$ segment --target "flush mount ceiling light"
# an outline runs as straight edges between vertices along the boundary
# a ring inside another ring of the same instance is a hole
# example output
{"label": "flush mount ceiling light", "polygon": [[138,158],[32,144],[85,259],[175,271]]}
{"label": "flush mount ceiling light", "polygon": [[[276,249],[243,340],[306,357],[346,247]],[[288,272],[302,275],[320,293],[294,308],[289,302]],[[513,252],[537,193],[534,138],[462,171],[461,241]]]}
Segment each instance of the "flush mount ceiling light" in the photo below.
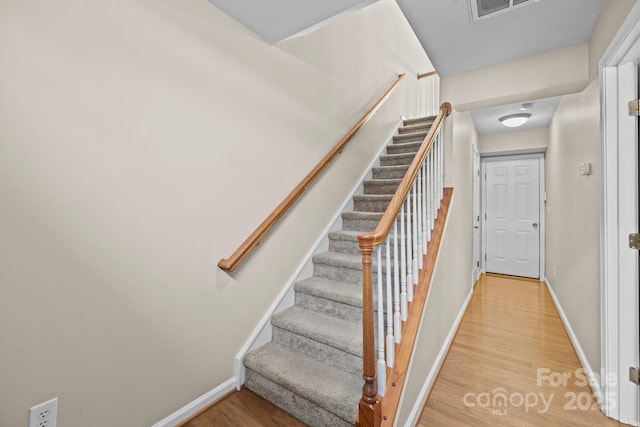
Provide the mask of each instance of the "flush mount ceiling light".
{"label": "flush mount ceiling light", "polygon": [[531,115],[530,113],[518,113],[504,116],[499,118],[499,121],[504,125],[508,127],[518,127],[522,125],[527,122]]}

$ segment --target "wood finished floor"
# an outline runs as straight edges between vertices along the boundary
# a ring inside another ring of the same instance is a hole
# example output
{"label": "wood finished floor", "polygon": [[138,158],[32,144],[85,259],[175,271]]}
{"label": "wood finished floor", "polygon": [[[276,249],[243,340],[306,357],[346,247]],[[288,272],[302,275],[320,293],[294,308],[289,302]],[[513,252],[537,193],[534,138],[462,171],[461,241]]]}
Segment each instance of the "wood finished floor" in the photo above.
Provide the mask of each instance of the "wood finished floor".
{"label": "wood finished floor", "polygon": [[[542,282],[494,275],[481,277],[445,362],[419,420],[417,427],[460,426],[624,426],[607,418],[597,408],[590,389],[575,373],[581,366],[547,290]],[[305,425],[248,390],[244,389],[227,397],[185,423],[180,427],[285,427],[301,427]],[[563,373],[567,379],[556,384],[550,383]],[[499,395],[507,396],[506,405],[500,405]],[[549,377],[542,377],[542,373],[548,373]]]}
{"label": "wood finished floor", "polygon": [[422,426],[617,426],[624,425],[605,417],[599,409],[582,373],[580,364],[546,287],[542,282],[495,275],[486,275],[481,277],[454,341],[417,425]]}
{"label": "wood finished floor", "polygon": [[240,391],[232,393],[192,419],[181,425],[181,427],[303,427],[307,426],[249,390],[244,388]]}

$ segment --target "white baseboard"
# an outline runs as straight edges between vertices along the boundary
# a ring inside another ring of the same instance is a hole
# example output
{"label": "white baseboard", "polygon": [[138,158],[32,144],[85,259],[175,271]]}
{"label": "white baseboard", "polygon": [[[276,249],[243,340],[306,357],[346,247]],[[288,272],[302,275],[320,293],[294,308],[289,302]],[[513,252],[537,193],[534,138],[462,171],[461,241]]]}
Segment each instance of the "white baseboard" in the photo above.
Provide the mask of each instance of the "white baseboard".
{"label": "white baseboard", "polygon": [[581,364],[587,376],[592,389],[598,402],[603,402],[603,397],[602,390],[598,381],[599,376],[595,373],[593,371],[584,353],[567,317],[560,304],[548,280],[544,278],[544,282],[549,292],[562,321]]}
{"label": "white baseboard", "polygon": [[173,427],[185,421],[203,409],[212,404],[230,392],[234,390],[235,386],[235,378],[231,378],[210,391],[199,397],[162,420],[152,425],[152,427]]}
{"label": "white baseboard", "polygon": [[411,427],[416,425],[427,398],[434,384],[438,374],[445,360],[447,354],[457,332],[459,326],[465,313],[473,294],[473,287],[469,292],[440,350],[436,358],[427,378],[405,423],[405,427]]}

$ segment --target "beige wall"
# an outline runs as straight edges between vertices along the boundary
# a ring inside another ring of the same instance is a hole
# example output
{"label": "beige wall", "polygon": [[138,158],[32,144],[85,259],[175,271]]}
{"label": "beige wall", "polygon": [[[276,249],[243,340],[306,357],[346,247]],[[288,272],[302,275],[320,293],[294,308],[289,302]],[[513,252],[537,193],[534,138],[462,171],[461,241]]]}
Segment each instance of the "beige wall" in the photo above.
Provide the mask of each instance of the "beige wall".
{"label": "beige wall", "polygon": [[384,0],[299,39],[272,47],[203,0],[139,0],[126,2],[61,0],[57,2],[9,0],[0,5],[0,201],[0,283],[0,426],[25,426],[28,407],[58,395],[59,399],[58,425],[69,427],[140,426],[152,424],[233,376],[233,357],[378,149],[399,119],[404,103],[397,93],[322,178],[234,275],[217,271],[216,262],[231,253],[345,132],[400,72],[425,71],[431,67],[394,0]]}
{"label": "beige wall", "polygon": [[451,147],[452,161],[446,172],[454,189],[452,204],[429,294],[418,335],[402,401],[398,413],[396,425],[404,426],[441,348],[444,343],[465,300],[471,289],[472,253],[472,147],[478,143],[478,136],[469,112],[458,113],[454,111],[448,122],[446,144]]}
{"label": "beige wall", "polygon": [[485,135],[481,135],[479,139],[478,150],[482,154],[496,153],[532,149],[543,149],[548,147],[549,139],[549,131],[546,127],[542,129],[527,130],[521,131],[495,134]]}
{"label": "beige wall", "polygon": [[[583,93],[563,97],[550,128],[550,143],[546,157],[546,182],[547,200],[546,223],[546,260],[547,276],[591,366],[598,373],[600,369],[600,242],[599,237],[600,215],[600,142],[598,81],[594,80]],[[579,176],[578,171],[580,160],[591,163],[591,175]]]}
{"label": "beige wall", "polygon": [[584,89],[588,83],[588,43],[575,45],[494,65],[455,74],[441,79],[442,99],[451,102],[456,109],[463,111],[521,102],[573,93]]}

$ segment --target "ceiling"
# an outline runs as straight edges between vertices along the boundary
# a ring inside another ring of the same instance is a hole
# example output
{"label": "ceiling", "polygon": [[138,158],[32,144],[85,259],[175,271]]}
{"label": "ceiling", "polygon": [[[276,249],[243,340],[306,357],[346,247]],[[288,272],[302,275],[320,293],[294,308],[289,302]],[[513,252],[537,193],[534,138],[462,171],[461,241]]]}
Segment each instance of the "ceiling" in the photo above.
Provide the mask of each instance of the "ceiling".
{"label": "ceiling", "polygon": [[589,39],[595,23],[605,0],[539,0],[504,13],[498,13],[482,20],[472,21],[469,0],[396,0],[400,6],[440,76],[446,76],[584,42]]}
{"label": "ceiling", "polygon": [[[472,19],[472,0],[396,0],[412,27],[438,73],[442,77],[552,50],[588,41],[605,0],[528,0],[520,6],[507,11],[499,12],[477,20]],[[273,43],[309,32],[345,14],[381,0],[208,0],[269,42]],[[519,104],[472,111],[472,117],[480,134],[512,131],[496,121],[508,110],[519,109]],[[529,123],[517,130],[548,126],[549,121],[557,107],[559,100],[536,102],[534,115]],[[489,4],[495,4],[498,0],[482,0]]]}
{"label": "ceiling", "polygon": [[310,31],[319,26],[327,23],[343,14],[366,6],[379,0],[207,0],[250,29],[270,43],[275,43],[299,34]]}

